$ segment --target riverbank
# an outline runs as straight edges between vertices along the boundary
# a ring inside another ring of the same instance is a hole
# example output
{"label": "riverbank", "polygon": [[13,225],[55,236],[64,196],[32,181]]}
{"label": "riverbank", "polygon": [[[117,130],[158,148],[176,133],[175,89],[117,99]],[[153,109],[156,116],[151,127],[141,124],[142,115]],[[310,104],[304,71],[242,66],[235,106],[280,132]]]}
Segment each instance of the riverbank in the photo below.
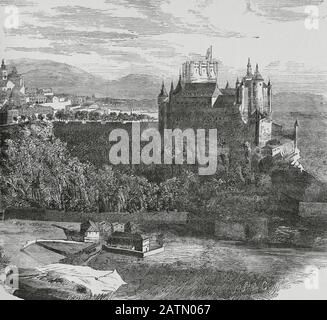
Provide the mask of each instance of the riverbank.
{"label": "riverbank", "polygon": [[[64,238],[64,233],[47,222],[15,221],[0,222],[0,237],[3,241],[6,254],[13,263],[22,268],[29,268],[63,261],[70,264],[81,265],[87,265],[97,270],[116,270],[127,284],[122,286],[110,299],[254,299],[263,298],[267,299],[278,298],[279,292],[293,283],[305,279],[305,271],[308,266],[315,266],[319,268],[326,268],[327,256],[326,250],[315,251],[304,249],[265,247],[261,247],[228,241],[220,241],[213,239],[182,235],[175,232],[165,230],[165,252],[142,259],[103,252],[90,259],[85,255],[75,254],[69,257],[59,255],[38,246],[33,246],[29,248],[27,253],[20,252],[20,244],[37,237],[46,237],[53,239]],[[75,298],[73,289],[70,294],[64,291],[65,298]],[[46,297],[50,293],[45,290],[42,294]],[[87,299],[91,297],[86,295],[80,295]]]}

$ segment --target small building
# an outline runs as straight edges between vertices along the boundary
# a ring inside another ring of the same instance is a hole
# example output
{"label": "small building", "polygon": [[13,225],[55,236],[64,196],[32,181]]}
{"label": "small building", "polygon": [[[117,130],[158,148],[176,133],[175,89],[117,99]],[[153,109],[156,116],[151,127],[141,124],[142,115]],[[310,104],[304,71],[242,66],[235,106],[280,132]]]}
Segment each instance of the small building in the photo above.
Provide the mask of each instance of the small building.
{"label": "small building", "polygon": [[80,232],[84,237],[84,242],[99,242],[100,240],[100,229],[98,225],[94,222],[89,220],[81,224],[81,227]]}
{"label": "small building", "polygon": [[141,252],[149,252],[150,250],[150,240],[148,236],[142,235],[139,233],[133,234],[122,232],[115,232],[109,237],[108,242],[109,246],[118,248],[123,249],[133,250]]}
{"label": "small building", "polygon": [[112,223],[112,231],[113,233],[118,232],[123,232],[121,233],[125,232],[125,224],[123,223],[116,222]]}
{"label": "small building", "polygon": [[139,233],[140,231],[137,225],[133,222],[130,221],[126,223],[124,228],[124,232],[131,233]]}

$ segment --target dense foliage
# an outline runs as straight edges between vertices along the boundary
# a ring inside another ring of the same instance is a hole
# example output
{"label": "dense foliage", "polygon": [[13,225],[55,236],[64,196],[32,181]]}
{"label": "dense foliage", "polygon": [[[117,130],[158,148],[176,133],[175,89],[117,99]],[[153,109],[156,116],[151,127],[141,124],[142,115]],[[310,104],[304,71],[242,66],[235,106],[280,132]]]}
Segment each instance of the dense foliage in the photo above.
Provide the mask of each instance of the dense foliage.
{"label": "dense foliage", "polygon": [[[6,156],[1,167],[0,174],[2,198],[6,206],[37,206],[52,209],[85,212],[117,212],[168,211],[215,212],[221,203],[227,203],[226,196],[231,197],[232,192],[237,190],[240,194],[238,182],[232,175],[222,175],[209,178],[200,177],[190,171],[181,169],[181,174],[160,180],[146,178],[146,167],[136,173],[132,170],[123,171],[115,167],[106,166],[99,168],[87,162],[82,162],[77,158],[73,157],[68,150],[66,144],[53,136],[51,124],[37,122],[24,126],[15,137],[6,141]],[[153,176],[155,169],[150,166],[148,175]],[[163,174],[163,168],[159,168],[159,174]]]}

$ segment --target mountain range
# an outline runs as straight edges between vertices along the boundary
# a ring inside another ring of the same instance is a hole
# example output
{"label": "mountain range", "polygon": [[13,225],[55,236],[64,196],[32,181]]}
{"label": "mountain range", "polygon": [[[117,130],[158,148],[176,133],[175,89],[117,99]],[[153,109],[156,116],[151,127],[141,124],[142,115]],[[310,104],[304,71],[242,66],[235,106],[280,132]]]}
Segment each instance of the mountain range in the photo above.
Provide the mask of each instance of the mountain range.
{"label": "mountain range", "polygon": [[[26,87],[51,87],[55,93],[62,93],[82,95],[90,95],[94,94],[99,97],[108,97],[119,99],[150,100],[154,105],[161,87],[162,79],[156,76],[144,74],[130,74],[119,79],[109,81],[68,64],[45,60],[18,59],[8,61],[9,67],[15,65],[19,73],[23,75],[25,79]],[[298,64],[290,63],[283,64],[277,61],[262,69],[262,75],[265,77],[270,77],[273,84],[273,91],[277,99],[275,99],[275,105],[282,105],[284,109],[290,107],[292,109],[300,105],[304,105],[303,97],[305,96],[311,101],[313,96],[322,95],[326,98],[327,90],[327,72],[322,72],[318,73],[313,70],[306,70]],[[218,80],[219,87],[224,87],[227,79],[232,87],[237,76],[244,74],[244,70],[232,68],[221,64],[219,74]],[[168,92],[170,85],[167,83],[166,87]],[[290,92],[296,93],[290,96]]]}
{"label": "mountain range", "polygon": [[9,67],[15,65],[19,73],[24,76],[26,87],[39,88],[50,87],[57,93],[62,93],[82,95],[90,95],[94,94],[99,97],[105,97],[142,100],[143,99],[152,99],[156,98],[160,88],[162,80],[158,77],[142,74],[131,74],[117,80],[109,81],[68,64],[45,60],[19,59],[8,61]]}

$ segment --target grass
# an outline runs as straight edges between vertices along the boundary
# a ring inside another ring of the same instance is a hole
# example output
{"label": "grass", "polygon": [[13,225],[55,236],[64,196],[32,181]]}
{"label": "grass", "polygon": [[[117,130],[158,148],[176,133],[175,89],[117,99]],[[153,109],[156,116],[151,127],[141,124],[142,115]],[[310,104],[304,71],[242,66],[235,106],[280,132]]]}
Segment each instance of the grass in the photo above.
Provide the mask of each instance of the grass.
{"label": "grass", "polygon": [[[183,299],[191,300],[196,299],[207,299],[211,300],[222,299],[253,299],[257,296],[269,293],[273,294],[276,290],[277,277],[266,275],[261,275],[249,272],[232,270],[228,271],[221,271],[211,268],[181,268],[177,265],[163,266],[134,266],[131,267],[129,278],[130,282],[130,288],[125,293],[125,298],[132,299],[161,299],[159,300],[172,299],[174,300]],[[125,290],[122,288],[114,296],[121,298],[121,293]],[[146,281],[137,282],[140,277],[146,278]]]}
{"label": "grass", "polygon": [[0,247],[0,270],[4,269],[9,263],[10,261],[10,259],[5,255],[2,247]]}

